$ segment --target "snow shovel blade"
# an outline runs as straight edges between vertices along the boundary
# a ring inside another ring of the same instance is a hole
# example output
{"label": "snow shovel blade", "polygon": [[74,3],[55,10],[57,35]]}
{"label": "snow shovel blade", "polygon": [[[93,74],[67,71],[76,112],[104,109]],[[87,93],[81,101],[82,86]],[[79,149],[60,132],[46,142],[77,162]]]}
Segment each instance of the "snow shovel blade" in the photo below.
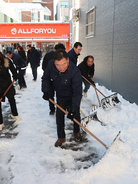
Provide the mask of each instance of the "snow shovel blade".
{"label": "snow shovel blade", "polygon": [[119,105],[121,103],[118,98],[117,95],[117,93],[115,93],[110,96],[106,97],[101,100],[101,105],[104,110],[108,110],[114,107],[115,106]]}
{"label": "snow shovel blade", "polygon": [[106,150],[102,157],[101,156],[100,161],[111,148],[114,143],[118,141],[120,137],[121,131],[118,132],[118,133],[109,147],[106,147]]}
{"label": "snow shovel blade", "polygon": [[94,113],[86,117],[81,120],[81,123],[85,128],[89,122],[90,121],[92,120],[100,122],[100,123],[102,126],[106,126],[106,124],[99,120],[99,118],[97,116],[97,112],[94,112]]}
{"label": "snow shovel blade", "polygon": [[94,113],[97,111],[98,107],[99,106],[93,105],[92,104],[91,111]]}
{"label": "snow shovel blade", "polygon": [[111,147],[113,143],[117,141],[115,140],[118,140],[120,137],[121,132],[120,130],[114,139],[111,145],[110,145]]}
{"label": "snow shovel blade", "polygon": [[109,150],[112,146],[114,143],[118,141],[120,137],[121,131],[118,132],[118,133],[111,144],[107,149]]}

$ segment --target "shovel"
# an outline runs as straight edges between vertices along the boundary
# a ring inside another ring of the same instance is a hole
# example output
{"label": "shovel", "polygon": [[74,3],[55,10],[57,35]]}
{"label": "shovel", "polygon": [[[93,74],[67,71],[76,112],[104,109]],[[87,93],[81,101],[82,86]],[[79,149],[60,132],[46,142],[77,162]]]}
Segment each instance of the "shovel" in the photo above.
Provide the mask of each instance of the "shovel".
{"label": "shovel", "polygon": [[86,127],[90,120],[91,121],[92,120],[100,122],[100,123],[102,126],[106,126],[107,125],[103,122],[99,120],[101,119],[99,119],[96,112],[93,113],[88,116],[86,116],[84,112],[80,109],[81,114],[85,117],[81,119],[81,124]]}
{"label": "shovel", "polygon": [[[73,117],[73,121],[77,123],[80,127],[93,137],[101,144],[107,149],[111,146],[108,147],[103,141],[102,141],[91,132],[78,121],[74,118]],[[49,97],[49,101],[53,103],[55,105],[63,112],[67,115],[68,115],[68,112],[66,111],[60,106],[51,99]],[[117,140],[121,132],[119,130],[119,132],[115,138],[112,143],[116,141],[114,140]]]}
{"label": "shovel", "polygon": [[118,98],[117,95],[117,93],[115,93],[111,95],[106,97],[102,92],[98,89],[88,80],[83,76],[81,77],[84,78],[90,85],[94,87],[95,91],[97,90],[103,97],[104,95],[104,97],[101,101],[101,105],[104,110],[106,110],[110,109],[115,106],[120,104],[121,103]]}

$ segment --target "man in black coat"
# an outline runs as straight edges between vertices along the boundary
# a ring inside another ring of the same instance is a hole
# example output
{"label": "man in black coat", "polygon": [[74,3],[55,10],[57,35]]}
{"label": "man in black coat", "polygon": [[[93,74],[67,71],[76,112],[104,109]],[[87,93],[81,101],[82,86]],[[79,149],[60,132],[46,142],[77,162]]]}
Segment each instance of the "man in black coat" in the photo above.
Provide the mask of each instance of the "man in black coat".
{"label": "man in black coat", "polygon": [[[12,62],[6,58],[5,57],[0,51],[0,99],[2,98],[3,103],[5,99],[3,96],[4,93],[11,83],[12,83],[11,78],[9,71],[10,69],[10,73],[11,72],[13,76],[12,76],[14,80],[17,80],[17,73],[15,68]],[[6,96],[7,97],[10,104],[12,115],[13,118],[17,120],[19,120],[16,104],[14,96],[15,94],[15,90],[13,86],[12,86],[7,93]],[[1,131],[3,127],[4,127],[2,114],[1,101],[0,102],[0,129]]]}
{"label": "man in black coat", "polygon": [[24,88],[26,87],[26,83],[24,77],[24,72],[26,68],[26,63],[24,59],[22,58],[18,52],[12,53],[11,51],[7,51],[6,56],[10,59],[11,59],[14,64],[15,64],[17,72],[18,72],[18,82],[20,87],[21,88],[19,89]]}
{"label": "man in black coat", "polygon": [[74,47],[68,52],[68,56],[70,60],[71,61],[76,65],[77,65],[77,61],[78,57],[79,56],[82,49],[82,44],[80,42],[76,42],[74,45]]}
{"label": "man in black coat", "polygon": [[60,50],[64,50],[65,52],[65,46],[63,44],[59,43],[60,44],[56,44],[53,51],[46,53],[46,55],[45,55],[42,63],[42,67],[43,71],[45,70],[49,62],[54,59],[54,55],[55,51]]}
{"label": "man in black coat", "polygon": [[[47,67],[49,62],[50,62],[54,60],[54,55],[55,51],[60,50],[60,49],[65,51],[65,46],[63,44],[59,43],[60,44],[56,44],[53,51],[49,52],[45,55],[42,63],[42,68],[44,72]],[[54,115],[55,113],[55,108],[54,104],[49,101],[50,115]],[[53,97],[50,98],[53,100],[54,100],[54,90],[53,92]]]}
{"label": "man in black coat", "polygon": [[27,45],[28,52],[27,53],[27,64],[30,63],[32,71],[33,76],[33,80],[36,81],[37,79],[37,69],[39,65],[40,67],[40,58],[41,58],[40,54],[35,48],[35,47],[30,46],[32,45]]}
{"label": "man in black coat", "polygon": [[[94,57],[90,55],[86,57],[85,57],[83,61],[78,65],[78,67],[80,71],[82,76],[83,76],[89,81],[93,84],[95,85],[93,79],[95,68],[94,61]],[[84,91],[84,96],[87,97],[87,92],[90,87],[90,84],[83,78],[82,77],[83,84],[84,82],[85,87],[83,91]]]}
{"label": "man in black coat", "polygon": [[[50,100],[48,99],[52,97],[51,91],[55,90],[56,91],[57,103],[59,105],[63,108],[68,110],[69,112],[67,117],[72,120],[75,118],[79,121],[80,121],[80,103],[82,95],[82,80],[80,72],[78,68],[71,62],[69,60],[68,56],[66,52],[62,50],[59,50],[55,52],[54,57],[54,61],[50,62],[47,68],[44,73],[43,77],[42,78],[42,92],[44,93],[43,98],[46,100]],[[58,139],[55,144],[56,147],[62,145],[65,141],[65,133],[64,126],[65,128],[64,121],[64,113],[60,110],[57,108],[56,114],[56,118],[57,128]],[[74,122],[74,135],[76,139],[80,140],[81,138],[80,129],[79,125]]]}

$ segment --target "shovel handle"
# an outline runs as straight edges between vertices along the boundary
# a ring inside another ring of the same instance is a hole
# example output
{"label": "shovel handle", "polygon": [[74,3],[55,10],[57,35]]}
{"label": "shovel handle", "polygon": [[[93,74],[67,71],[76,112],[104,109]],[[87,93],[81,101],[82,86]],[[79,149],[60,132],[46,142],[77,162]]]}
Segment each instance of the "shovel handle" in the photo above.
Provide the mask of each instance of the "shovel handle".
{"label": "shovel handle", "polygon": [[81,114],[85,117],[86,117],[85,113],[80,109]]}
{"label": "shovel handle", "polygon": [[6,90],[3,95],[0,99],[0,103],[1,102],[3,98],[7,93],[14,83],[15,81],[14,79],[13,81]]}
{"label": "shovel handle", "polygon": [[[88,133],[93,137],[107,149],[107,145],[105,144],[97,137],[85,127],[78,121],[74,118],[73,119],[74,123],[75,122]],[[69,113],[66,111],[60,106],[51,99],[49,98],[50,103],[51,102],[55,105],[62,111],[67,115]]]}
{"label": "shovel handle", "polygon": [[101,106],[101,103],[97,92],[95,88],[95,92],[99,103],[99,106]]}
{"label": "shovel handle", "polygon": [[89,84],[95,88],[95,90],[96,90],[102,95],[105,97],[107,97],[98,89],[88,80],[83,76],[81,77],[84,78]]}

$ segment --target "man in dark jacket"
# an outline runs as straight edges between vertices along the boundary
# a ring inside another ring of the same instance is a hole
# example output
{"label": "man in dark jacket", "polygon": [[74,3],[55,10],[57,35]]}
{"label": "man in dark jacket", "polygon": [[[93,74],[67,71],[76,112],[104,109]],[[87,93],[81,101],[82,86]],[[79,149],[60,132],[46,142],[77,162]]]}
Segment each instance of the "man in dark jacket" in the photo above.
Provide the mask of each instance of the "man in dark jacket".
{"label": "man in dark jacket", "polygon": [[27,45],[28,52],[27,53],[27,64],[30,63],[32,71],[33,76],[33,80],[36,81],[37,79],[37,69],[39,65],[40,67],[40,58],[41,58],[40,54],[35,48],[35,47],[30,46],[32,45]]}
{"label": "man in dark jacket", "polygon": [[77,65],[77,61],[78,57],[79,56],[82,49],[82,44],[80,42],[76,42],[74,45],[74,47],[68,52],[68,56],[70,60],[71,61],[76,65]]}
{"label": "man in dark jacket", "polygon": [[[6,58],[5,57],[0,51],[0,97],[4,103],[5,98],[3,96],[4,93],[11,83],[12,83],[11,78],[9,71],[10,69],[10,73],[11,72],[13,76],[12,76],[14,80],[17,80],[17,73],[15,68],[12,62]],[[14,96],[15,94],[15,90],[13,86],[12,86],[7,93],[6,96],[7,97],[10,104],[12,115],[12,116],[14,119],[19,120],[16,104]],[[1,101],[1,100],[0,101],[0,129],[1,131],[3,127],[4,127],[2,114]]]}
{"label": "man in dark jacket", "polygon": [[[59,43],[60,44],[56,44],[53,51],[50,52],[45,55],[42,63],[42,68],[44,72],[47,67],[49,62],[52,62],[50,61],[54,60],[54,55],[55,51],[60,50],[60,49],[65,51],[65,46],[63,44]],[[49,101],[50,115],[54,115],[55,113],[55,108],[54,104]],[[54,90],[53,92],[53,97],[50,98],[53,100],[54,100]]]}
{"label": "man in dark jacket", "polygon": [[[82,76],[83,76],[89,81],[93,84],[95,85],[93,79],[95,69],[94,62],[94,57],[90,55],[86,57],[85,57],[83,61],[84,62],[81,62],[78,66],[78,67],[80,71]],[[83,77],[82,79],[85,86],[84,90],[83,90],[84,92],[83,94],[86,98],[87,96],[87,92],[90,87],[90,85]]]}
{"label": "man in dark jacket", "polygon": [[[62,50],[59,50],[55,52],[54,57],[54,61],[50,62],[47,68],[44,73],[43,77],[42,78],[42,92],[44,93],[43,98],[46,100],[50,100],[48,99],[52,97],[51,91],[54,89],[56,91],[57,103],[59,105],[63,108],[68,110],[69,112],[67,117],[72,120],[75,118],[79,121],[80,121],[80,103],[82,95],[82,80],[80,72],[78,68],[71,62],[70,62],[66,52]],[[65,133],[64,126],[65,128],[64,121],[64,113],[60,110],[57,108],[56,114],[56,118],[57,128],[58,139],[55,144],[56,147],[62,145],[65,141]],[[81,138],[80,129],[79,125],[74,122],[74,135],[76,139],[80,140]]]}
{"label": "man in dark jacket", "polygon": [[24,77],[24,72],[26,68],[26,63],[24,59],[22,58],[18,52],[14,53],[10,52],[12,51],[7,51],[7,52],[6,54],[9,59],[11,59],[14,64],[15,64],[17,72],[18,72],[18,82],[21,90],[21,88],[26,88],[26,83]]}
{"label": "man in dark jacket", "polygon": [[53,51],[46,53],[46,55],[45,55],[42,63],[42,67],[43,71],[45,70],[49,62],[54,59],[54,55],[55,51],[60,50],[60,49],[65,51],[65,46],[63,44],[59,43],[60,44],[56,44]]}

